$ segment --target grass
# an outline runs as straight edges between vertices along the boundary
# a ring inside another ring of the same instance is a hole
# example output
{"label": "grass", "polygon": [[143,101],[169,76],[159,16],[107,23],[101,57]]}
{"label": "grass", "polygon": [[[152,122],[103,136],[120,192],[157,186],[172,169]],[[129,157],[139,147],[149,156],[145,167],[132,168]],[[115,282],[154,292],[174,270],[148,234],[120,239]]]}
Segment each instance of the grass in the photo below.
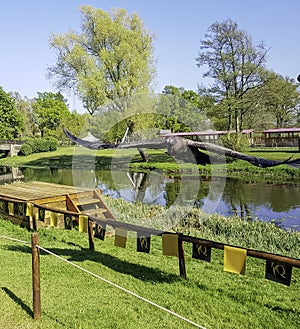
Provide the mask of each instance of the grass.
{"label": "grass", "polygon": [[[57,151],[34,154],[27,156],[19,156],[8,158],[0,158],[0,165],[4,166],[45,168],[53,165],[58,168],[77,168],[92,169],[123,168],[128,166],[133,169],[140,170],[162,169],[166,172],[175,174],[180,170],[193,173],[197,172],[201,175],[208,176],[212,175],[219,176],[236,177],[255,180],[264,179],[262,180],[293,181],[300,181],[300,170],[283,165],[276,167],[261,169],[241,160],[228,162],[225,169],[223,165],[205,166],[197,166],[190,164],[179,164],[175,162],[173,158],[169,156],[162,150],[149,150],[150,160],[148,163],[142,162],[136,150],[108,150],[94,151],[86,149],[82,147],[61,147]],[[284,160],[292,156],[295,158],[300,157],[297,149],[251,149],[248,153],[255,156],[278,160]]]}
{"label": "grass", "polygon": [[[202,262],[191,258],[191,244],[185,243],[187,279],[178,277],[178,262],[176,258],[162,256],[161,237],[152,237],[150,254],[137,253],[135,235],[131,234],[125,249],[114,247],[114,237],[108,237],[103,241],[95,240],[95,252],[88,251],[88,236],[75,230],[41,229],[39,233],[41,246],[95,274],[122,286],[207,328],[233,329],[272,328],[300,328],[300,302],[299,298],[300,278],[300,269],[294,268],[290,288],[264,279],[264,261],[248,257],[246,276],[241,276],[223,271],[223,251],[212,249],[212,263]],[[0,273],[1,281],[0,298],[1,306],[0,310],[1,328],[13,329],[102,328],[193,328],[193,326],[111,286],[77,269],[46,253],[41,252],[41,285],[42,317],[41,321],[32,321],[31,265],[31,246],[14,242],[0,238]],[[241,221],[234,221],[215,224],[207,224],[205,229],[198,231],[201,236],[213,236],[220,240],[227,239],[236,244]],[[31,232],[0,219],[0,235],[12,237],[30,242]],[[281,241],[280,247],[273,245],[274,251],[290,253],[290,247],[283,242],[290,240],[291,234],[285,232],[277,238]],[[258,240],[265,234],[278,235],[270,223],[263,227],[259,227],[256,232],[261,231]],[[300,254],[299,234],[298,241],[294,246],[295,254]],[[243,233],[252,230],[253,226],[245,224]],[[293,236],[293,243],[297,242]]]}

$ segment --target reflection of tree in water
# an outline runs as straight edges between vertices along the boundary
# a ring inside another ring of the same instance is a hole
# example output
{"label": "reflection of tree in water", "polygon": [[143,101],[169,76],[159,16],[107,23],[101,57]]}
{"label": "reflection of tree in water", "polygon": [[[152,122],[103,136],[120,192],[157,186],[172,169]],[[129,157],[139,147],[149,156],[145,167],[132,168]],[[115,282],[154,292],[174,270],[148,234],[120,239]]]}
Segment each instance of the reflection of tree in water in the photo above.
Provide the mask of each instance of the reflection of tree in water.
{"label": "reflection of tree in water", "polygon": [[246,202],[247,198],[246,199],[245,186],[245,182],[242,181],[237,179],[227,179],[226,182],[223,195],[223,200],[230,204],[234,215],[239,217],[245,220],[250,220],[251,218],[251,211],[249,207]]}

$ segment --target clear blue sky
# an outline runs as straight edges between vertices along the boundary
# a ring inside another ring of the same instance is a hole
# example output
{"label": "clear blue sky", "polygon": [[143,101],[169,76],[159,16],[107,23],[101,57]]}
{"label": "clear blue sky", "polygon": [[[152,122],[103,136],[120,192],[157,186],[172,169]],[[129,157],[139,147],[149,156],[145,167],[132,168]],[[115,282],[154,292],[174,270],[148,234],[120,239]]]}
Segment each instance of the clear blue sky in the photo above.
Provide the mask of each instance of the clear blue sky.
{"label": "clear blue sky", "polygon": [[[64,33],[70,30],[80,31],[80,17],[79,6],[88,4],[105,10],[113,8],[125,8],[129,14],[135,12],[141,17],[146,27],[155,35],[154,45],[157,62],[157,75],[156,92],[161,92],[165,85],[172,85],[197,91],[197,83],[207,83],[202,77],[202,72],[197,68],[195,59],[199,51],[200,43],[211,24],[230,18],[238,23],[239,28],[244,30],[251,35],[255,44],[263,40],[270,49],[268,55],[267,68],[282,75],[296,78],[300,72],[300,0],[253,0],[249,1],[237,0],[176,0],[128,0],[118,1],[92,0],[88,1],[72,0],[11,0],[1,2],[0,39],[1,43],[0,64],[0,84],[6,92],[15,91],[30,98],[36,97],[38,91],[55,91],[50,81],[46,79],[47,68],[55,63],[55,54],[49,47],[49,38],[52,33]],[[80,104],[73,102],[70,97],[70,111],[75,105],[79,110]]]}

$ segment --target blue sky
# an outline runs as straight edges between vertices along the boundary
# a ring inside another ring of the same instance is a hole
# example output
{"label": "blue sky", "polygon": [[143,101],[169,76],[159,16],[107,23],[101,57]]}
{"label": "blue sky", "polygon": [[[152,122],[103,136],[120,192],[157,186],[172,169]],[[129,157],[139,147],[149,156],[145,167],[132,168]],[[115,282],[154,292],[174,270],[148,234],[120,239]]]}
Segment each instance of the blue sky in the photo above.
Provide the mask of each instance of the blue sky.
{"label": "blue sky", "polygon": [[[145,25],[155,36],[154,44],[157,67],[156,92],[161,92],[165,85],[172,85],[197,91],[197,83],[208,83],[202,76],[202,72],[196,65],[195,59],[199,51],[200,43],[211,24],[230,18],[238,23],[239,28],[251,35],[255,44],[263,40],[270,49],[268,55],[267,68],[285,76],[296,78],[300,72],[300,23],[299,19],[300,7],[300,0],[253,0],[249,1],[237,0],[187,0],[183,1],[157,0],[128,0],[118,1],[92,0],[88,1],[72,0],[12,0],[1,2],[0,39],[1,44],[0,63],[0,84],[6,92],[15,91],[30,98],[37,96],[37,92],[56,91],[50,81],[46,79],[47,68],[55,63],[55,54],[49,47],[49,38],[52,33],[64,33],[70,30],[80,31],[80,15],[79,6],[88,4],[105,10],[113,8],[125,8],[128,13],[137,12]],[[82,113],[79,102],[70,97],[70,111],[75,107]]]}

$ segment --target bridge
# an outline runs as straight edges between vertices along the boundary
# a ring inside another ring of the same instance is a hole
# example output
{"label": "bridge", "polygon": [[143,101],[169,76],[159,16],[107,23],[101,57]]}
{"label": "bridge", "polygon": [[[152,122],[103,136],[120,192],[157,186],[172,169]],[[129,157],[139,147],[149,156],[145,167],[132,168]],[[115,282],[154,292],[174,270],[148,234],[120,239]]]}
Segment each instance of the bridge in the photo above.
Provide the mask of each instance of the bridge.
{"label": "bridge", "polygon": [[5,154],[5,156],[14,156],[18,155],[19,152],[21,147],[24,143],[24,141],[18,140],[0,140],[0,152],[4,152]]}

